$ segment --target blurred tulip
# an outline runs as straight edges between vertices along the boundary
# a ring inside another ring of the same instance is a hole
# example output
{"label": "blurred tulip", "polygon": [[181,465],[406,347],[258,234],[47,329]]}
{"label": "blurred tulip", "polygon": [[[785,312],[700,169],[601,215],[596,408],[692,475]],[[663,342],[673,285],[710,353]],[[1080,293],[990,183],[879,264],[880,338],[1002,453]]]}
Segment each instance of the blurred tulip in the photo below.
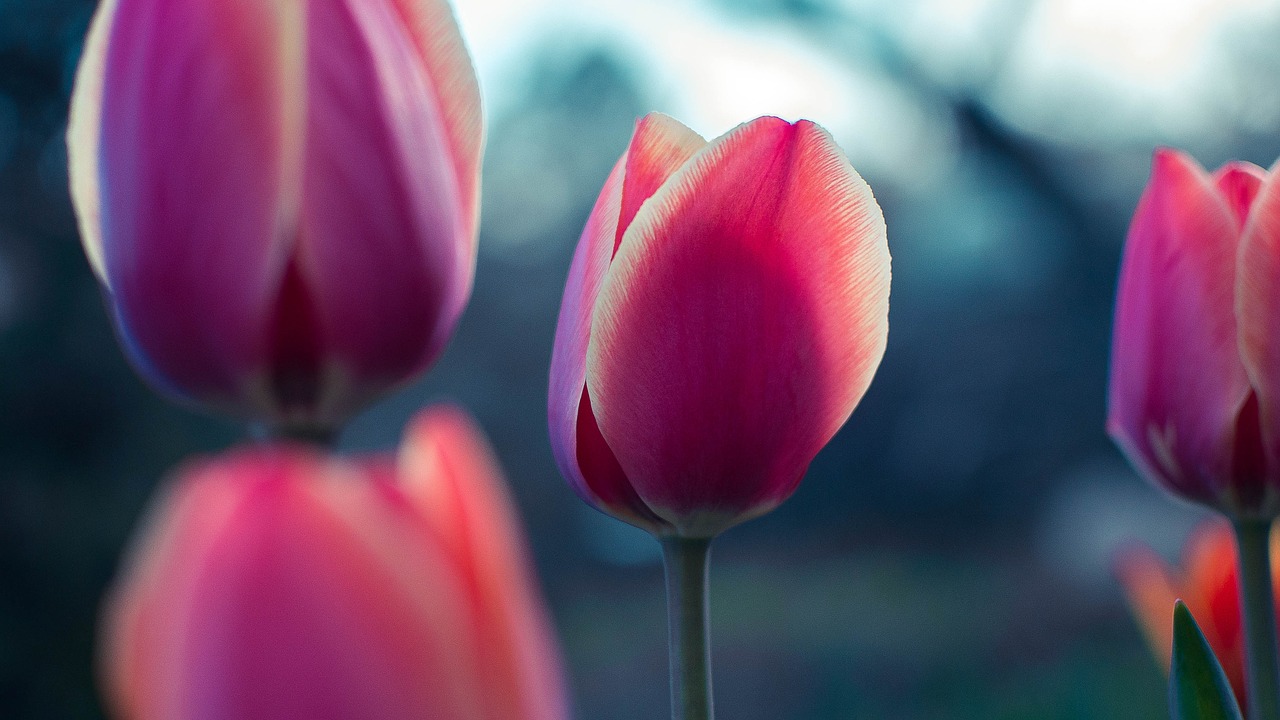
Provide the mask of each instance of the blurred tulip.
{"label": "blurred tulip", "polygon": [[1236,518],[1270,519],[1280,512],[1280,186],[1276,175],[1244,162],[1231,162],[1210,175],[1184,153],[1163,148],[1155,154],[1151,178],[1130,227],[1120,278],[1112,352],[1108,429],[1130,459],[1149,479],[1181,497],[1219,509]]}
{"label": "blurred tulip", "polygon": [[426,413],[410,430],[399,457],[347,462],[291,446],[244,450],[186,467],[157,506],[105,608],[102,659],[109,706],[121,720],[563,720],[567,715],[559,657],[513,509],[485,443],[463,415],[450,409]]}
{"label": "blurred tulip", "polygon": [[143,376],[170,395],[278,426],[328,431],[379,395],[422,372],[445,346],[470,293],[475,260],[481,123],[477,82],[446,0],[102,0],[88,34],[72,98],[68,136],[71,188],[86,254],[105,291],[123,346]]}
{"label": "blurred tulip", "polygon": [[609,177],[583,232],[569,273],[552,357],[549,416],[553,447],[562,472],[585,500],[606,512],[662,536],[707,537],[775,507],[792,493],[815,455],[844,423],[872,380],[886,343],[890,264],[882,215],[869,189],[825,131],[808,120],[792,124],[770,116],[754,120],[709,143],[673,119],[653,113],[639,122],[629,147]]}
{"label": "blurred tulip", "polygon": [[[1132,547],[1122,553],[1117,564],[1117,571],[1135,615],[1160,663],[1168,671],[1173,638],[1173,608],[1175,599],[1182,599],[1194,615],[1223,668],[1241,705],[1245,704],[1245,643],[1236,562],[1237,553],[1230,525],[1220,521],[1211,521],[1202,525],[1189,537],[1183,549],[1181,568],[1170,568],[1156,553],[1145,547]],[[1273,585],[1280,591],[1280,562],[1272,560]],[[1280,537],[1273,534],[1271,540],[1273,550],[1280,550]]]}

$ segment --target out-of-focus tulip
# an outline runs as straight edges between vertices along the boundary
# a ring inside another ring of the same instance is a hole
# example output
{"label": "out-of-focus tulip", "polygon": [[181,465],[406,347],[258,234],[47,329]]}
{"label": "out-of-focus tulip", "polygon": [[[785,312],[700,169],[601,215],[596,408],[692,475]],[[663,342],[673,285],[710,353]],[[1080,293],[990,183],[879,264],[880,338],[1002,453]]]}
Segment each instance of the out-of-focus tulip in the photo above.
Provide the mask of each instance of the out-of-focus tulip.
{"label": "out-of-focus tulip", "polygon": [[870,383],[886,344],[890,262],[882,216],[869,188],[824,130],[808,120],[792,124],[770,116],[754,120],[709,143],[673,119],[653,113],[639,122],[629,147],[609,177],[583,232],[570,270],[553,351],[549,403],[551,438],[560,468],[583,499],[608,513],[662,536],[709,537],[738,522],[768,512],[792,493],[813,458],[846,420]]}
{"label": "out-of-focus tulip", "polygon": [[1236,518],[1268,519],[1280,511],[1280,179],[1247,162],[1231,162],[1210,175],[1184,153],[1163,148],[1155,153],[1152,176],[1136,212],[1127,241],[1119,285],[1112,352],[1108,429],[1130,459],[1149,479],[1181,497],[1219,509]]}
{"label": "out-of-focus tulip", "polygon": [[111,707],[121,720],[562,720],[567,716],[559,655],[534,581],[515,514],[483,439],[457,411],[436,409],[413,425],[399,456],[348,463],[292,446],[247,450],[187,467],[157,505],[107,606],[104,618],[103,675]]}
{"label": "out-of-focus tulip", "polygon": [[71,189],[87,256],[105,291],[123,346],[143,376],[170,395],[279,426],[329,430],[376,397],[425,369],[450,337],[471,290],[475,258],[481,125],[477,82],[446,0],[103,0],[89,30],[72,100],[68,137]]}
{"label": "out-of-focus tulip", "polygon": [[[1139,546],[1127,549],[1118,559],[1117,570],[1135,615],[1160,663],[1168,671],[1172,644],[1174,600],[1181,599],[1187,604],[1222,666],[1242,707],[1247,698],[1244,685],[1245,651],[1235,545],[1230,525],[1220,521],[1210,521],[1198,528],[1188,539],[1183,549],[1181,568],[1171,568],[1155,553],[1148,548]],[[1271,537],[1273,586],[1280,592],[1280,535]]]}

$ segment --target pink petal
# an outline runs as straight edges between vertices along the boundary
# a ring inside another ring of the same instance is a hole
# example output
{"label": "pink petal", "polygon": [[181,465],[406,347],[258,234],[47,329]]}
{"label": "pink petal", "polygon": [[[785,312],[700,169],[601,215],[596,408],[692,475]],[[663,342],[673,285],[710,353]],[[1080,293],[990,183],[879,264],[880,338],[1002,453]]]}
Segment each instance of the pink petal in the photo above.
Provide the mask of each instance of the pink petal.
{"label": "pink petal", "polygon": [[886,344],[889,259],[882,217],[869,189],[822,128],[804,120],[794,126],[775,118],[761,118],[720,137],[681,168],[637,214],[604,281],[593,317],[587,367],[587,383],[600,430],[644,502],[686,536],[710,536],[737,522],[770,509],[791,493],[812,459],[847,418],[871,380]]}
{"label": "pink petal", "polygon": [[640,208],[678,168],[708,144],[703,138],[673,118],[660,113],[650,113],[638,122],[626,155],[626,166],[624,186],[614,246],[615,253],[627,229],[631,224]]}
{"label": "pink petal", "polygon": [[563,671],[549,617],[543,605],[519,520],[493,454],[480,432],[463,412],[452,408],[435,408],[420,415],[407,430],[399,461],[401,484],[444,537],[468,573],[474,626],[482,636],[476,643],[480,663],[474,670],[490,679],[485,718],[519,718],[523,720],[558,720],[568,717]]}
{"label": "pink petal", "polygon": [[[223,720],[401,718],[405,717],[472,718],[485,693],[483,676],[476,675],[464,575],[439,538],[388,481],[388,472],[365,474],[303,457],[248,455],[200,473],[179,488],[177,497],[230,496],[229,510],[207,520],[204,506],[188,500],[169,505],[173,526],[199,523],[201,542],[171,543],[162,535],[143,540],[163,583],[135,582],[124,587],[116,605],[132,618],[133,632],[109,632],[107,667],[115,686],[140,699],[130,720]],[[111,662],[131,654],[133,662]]]}
{"label": "pink petal", "polygon": [[1280,383],[1280,312],[1277,305],[1280,301],[1280,172],[1277,164],[1259,187],[1241,239],[1234,311],[1240,322],[1239,351],[1250,382],[1257,395],[1261,441],[1265,451],[1269,490],[1266,495],[1271,510],[1280,510],[1280,488],[1276,487],[1280,472]]}
{"label": "pink petal", "polygon": [[1163,149],[1155,154],[1151,180],[1138,207],[1127,240],[1119,286],[1112,353],[1108,429],[1135,464],[1185,497],[1214,505],[1221,499],[1221,482],[1230,477],[1236,421],[1250,388],[1237,349],[1235,310],[1236,257],[1239,232],[1235,215],[1208,175],[1193,160],[1178,151]]}
{"label": "pink petal", "polygon": [[84,43],[81,60],[78,66],[70,105],[67,136],[67,145],[71,199],[76,210],[81,237],[89,262],[100,281],[109,286],[109,281],[106,275],[101,233],[101,209],[99,191],[99,140],[101,128],[101,111],[107,41],[118,0],[102,0],[96,10]]}
{"label": "pink petal", "polygon": [[[434,359],[450,336],[470,292],[475,258],[474,219],[474,177],[467,188],[460,186],[454,148],[435,84],[396,3],[349,0],[316,0],[308,5],[309,52],[307,166],[298,260],[303,281],[312,298],[321,337],[333,364],[330,375],[356,381],[355,390],[328,383],[333,392],[320,400],[322,415],[341,416],[364,404],[374,392],[404,381]],[[456,36],[456,29],[436,32],[437,40]],[[467,132],[478,136],[480,123],[476,115]],[[473,173],[479,150],[472,149],[468,161]]]}
{"label": "pink petal", "polygon": [[[299,92],[301,38],[293,4],[244,0],[119,0],[110,29],[101,91],[100,202],[104,265],[121,332],[135,361],[156,382],[216,402],[244,394],[244,378],[262,358],[270,305],[284,264],[293,203],[289,195],[299,160],[302,101]],[[96,52],[89,52],[74,141],[81,198],[92,198],[92,181],[82,179],[93,170],[91,128],[93,98],[99,91],[89,79]],[[92,227],[95,207],[92,199],[81,208],[83,222]]]}
{"label": "pink petal", "polygon": [[459,199],[463,206],[463,216],[470,221],[462,234],[474,244],[479,207],[479,177],[483,140],[480,93],[476,77],[449,2],[445,0],[395,0],[395,4],[425,66],[449,142],[450,154],[455,171]]}
{"label": "pink petal", "polygon": [[652,513],[637,495],[598,430],[586,389],[587,348],[591,330],[591,318],[601,285],[621,235],[619,217],[629,222],[639,208],[677,168],[706,143],[697,135],[669,117],[654,113],[640,120],[628,150],[611,173],[587,223],[573,259],[560,312],[552,357],[549,399],[549,419],[554,453],[563,475],[587,502],[638,527],[665,532],[667,524]]}
{"label": "pink petal", "polygon": [[1219,168],[1213,175],[1214,184],[1233,212],[1240,228],[1244,227],[1253,203],[1259,189],[1266,177],[1266,172],[1261,168],[1251,163],[1240,161],[1233,161]]}
{"label": "pink petal", "polygon": [[[221,533],[240,506],[240,489],[231,483],[211,482],[202,477],[175,487],[167,487],[152,503],[145,521],[120,573],[127,581],[114,587],[104,602],[101,675],[108,700],[122,718],[178,718],[183,675],[177,661],[183,651],[183,640],[168,630],[185,622],[185,611],[199,592],[196,583],[200,565],[192,558],[201,558],[212,552]],[[196,468],[191,474],[199,476],[203,473]]]}

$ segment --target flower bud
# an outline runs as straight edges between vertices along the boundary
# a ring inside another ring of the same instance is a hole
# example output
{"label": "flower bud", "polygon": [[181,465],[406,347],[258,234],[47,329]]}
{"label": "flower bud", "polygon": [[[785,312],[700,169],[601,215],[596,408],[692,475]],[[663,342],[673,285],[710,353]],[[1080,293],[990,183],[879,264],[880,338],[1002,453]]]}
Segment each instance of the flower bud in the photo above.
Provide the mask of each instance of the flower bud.
{"label": "flower bud", "polygon": [[187,466],[156,505],[107,604],[100,659],[110,707],[121,720],[465,720],[565,720],[567,713],[560,659],[515,514],[486,445],[464,416],[453,410],[433,410],[410,429],[398,459],[379,457],[347,462],[289,445],[245,450]]}
{"label": "flower bud", "polygon": [[332,429],[373,399],[423,371],[444,347],[469,296],[474,268],[481,127],[477,83],[446,0],[103,0],[90,28],[75,85],[68,132],[71,189],[87,256],[102,285],[122,343],[139,373],[166,394],[277,426]]}
{"label": "flower bud", "polygon": [[653,113],[639,122],[629,147],[607,181],[579,242],[566,286],[552,358],[549,410],[552,443],[561,471],[584,499],[606,512],[659,535],[709,537],[740,521],[768,512],[792,493],[815,455],[845,422],[869,385],[886,344],[890,262],[882,214],[869,189],[824,129],[806,120],[793,124],[770,116],[754,120],[709,143],[673,119]]}
{"label": "flower bud", "polygon": [[1119,285],[1111,359],[1108,431],[1146,478],[1182,498],[1214,508],[1236,518],[1274,518],[1280,511],[1280,186],[1276,175],[1244,162],[1229,163],[1210,175],[1186,154],[1164,148],[1155,154],[1151,178],[1135,213],[1126,244]]}

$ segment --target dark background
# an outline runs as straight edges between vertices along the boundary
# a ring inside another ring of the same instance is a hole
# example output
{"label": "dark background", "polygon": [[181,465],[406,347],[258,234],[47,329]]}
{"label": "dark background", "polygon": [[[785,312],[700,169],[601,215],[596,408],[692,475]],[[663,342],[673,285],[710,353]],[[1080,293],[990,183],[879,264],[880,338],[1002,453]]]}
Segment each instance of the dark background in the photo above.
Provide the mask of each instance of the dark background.
{"label": "dark background", "polygon": [[[889,347],[880,372],[854,417],[817,460],[796,495],[773,514],[733,530],[717,543],[712,576],[715,683],[721,716],[738,720],[794,718],[1164,718],[1163,679],[1128,615],[1108,566],[1118,544],[1137,537],[1172,555],[1198,514],[1149,488],[1129,470],[1102,430],[1111,306],[1122,239],[1157,143],[1185,147],[1210,167],[1235,156],[1269,166],[1280,152],[1280,10],[1274,2],[902,0],[653,0],[637,20],[624,2],[593,3],[457,0],[490,108],[479,266],[474,297],[448,353],[422,381],[361,417],[342,438],[345,449],[388,448],[415,409],[444,398],[469,407],[491,435],[520,501],[570,666],[578,718],[658,718],[667,714],[665,632],[656,542],[584,506],[558,477],[545,436],[545,391],[551,339],[568,260],[596,193],[640,114],[662,108],[715,135],[779,92],[778,114],[818,111],[875,190],[887,219],[894,271]],[[96,604],[154,484],[186,454],[222,449],[242,435],[237,427],[172,406],[149,392],[124,363],[78,240],[67,193],[63,136],[71,78],[93,4],[87,0],[0,0],[0,718],[99,718],[91,665]],[[776,57],[781,81],[732,79],[734,68]]]}

